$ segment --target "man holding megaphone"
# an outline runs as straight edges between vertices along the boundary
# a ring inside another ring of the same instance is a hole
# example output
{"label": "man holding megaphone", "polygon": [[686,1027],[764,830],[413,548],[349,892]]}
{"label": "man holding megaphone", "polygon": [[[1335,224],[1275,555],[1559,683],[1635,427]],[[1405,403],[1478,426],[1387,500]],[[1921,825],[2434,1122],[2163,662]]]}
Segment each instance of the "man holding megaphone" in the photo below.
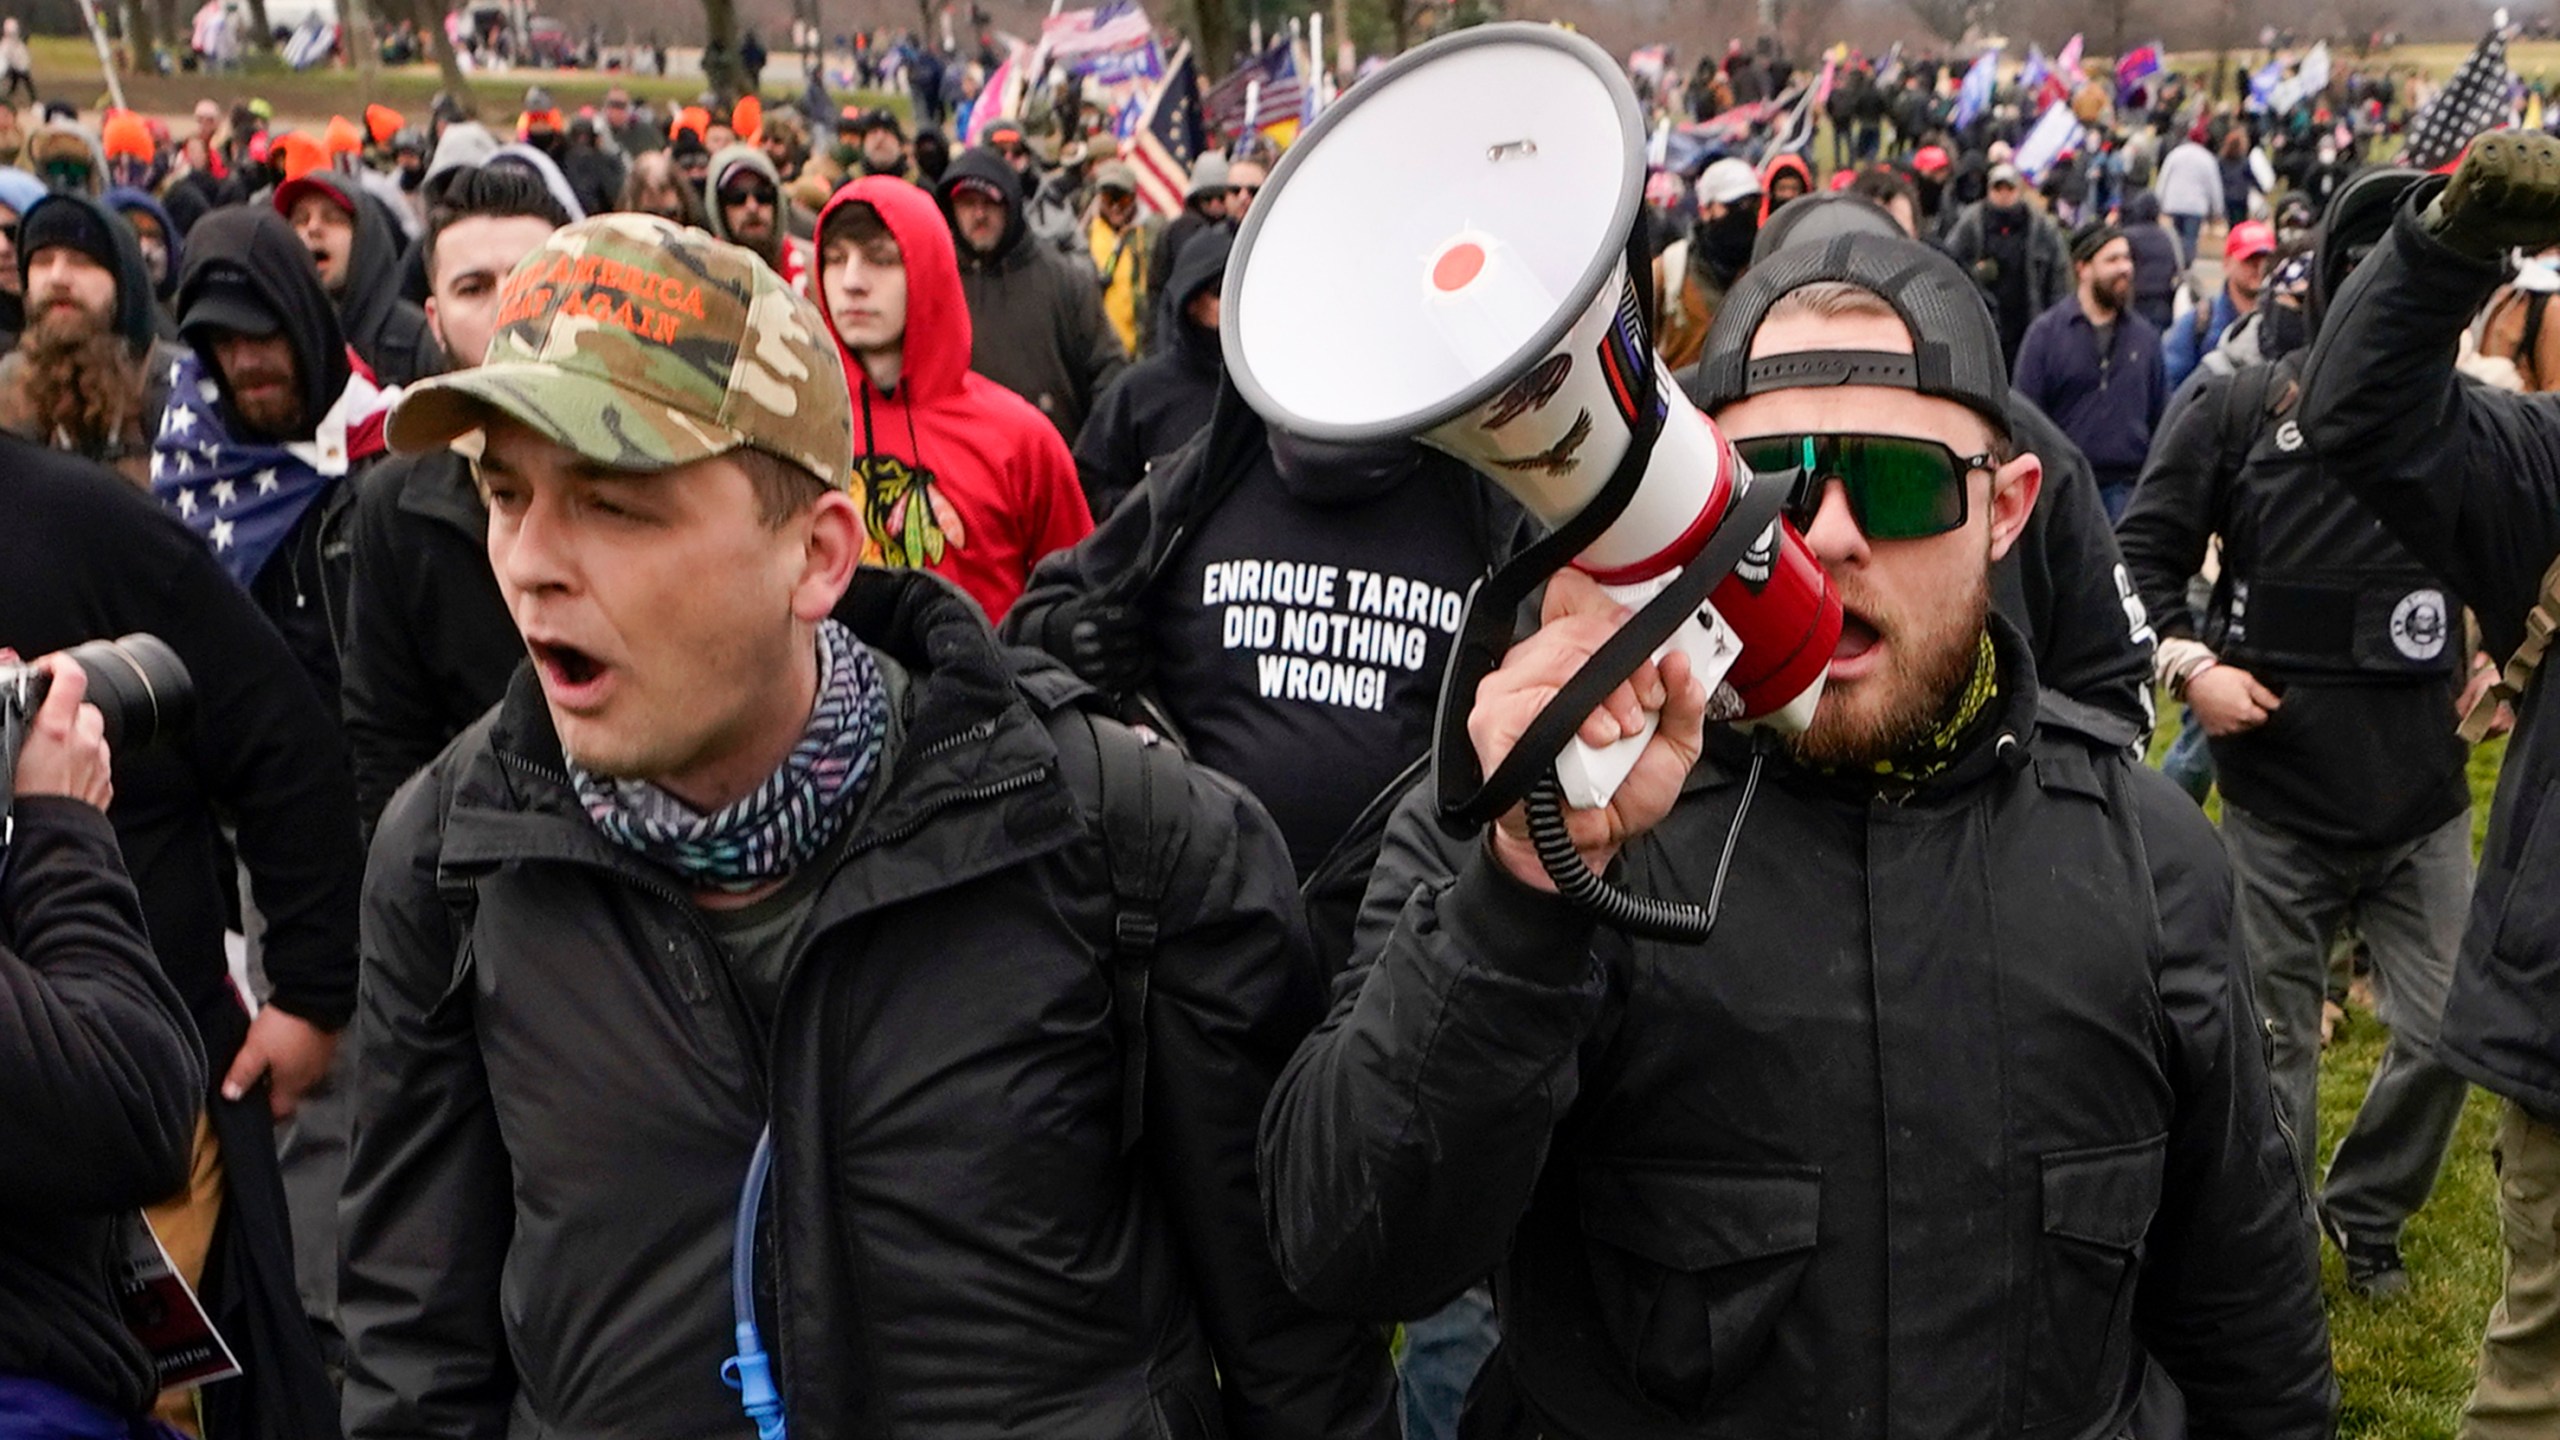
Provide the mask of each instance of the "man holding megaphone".
{"label": "man holding megaphone", "polygon": [[[1337,1006],[1283,1078],[1263,1126],[1265,1205],[1285,1277],[1315,1304],[1382,1318],[1423,1315],[1486,1272],[1495,1273],[1504,1342],[1470,1402],[1470,1434],[1494,1436],[2326,1437],[2334,1398],[2311,1227],[2273,1109],[2221,851],[2191,802],[2127,755],[2123,724],[2041,691],[2024,638],[1991,610],[1989,575],[2034,508],[2042,463],[2012,442],[1997,326],[1963,271],[1916,241],[1853,234],[1784,252],[1744,276],[1717,319],[1693,395],[1761,478],[1800,472],[1784,511],[1838,591],[1844,618],[1809,725],[1783,741],[1707,726],[1711,689],[1680,649],[1638,667],[1580,726],[1589,747],[1650,735],[1606,803],[1563,813],[1580,861],[1633,889],[1714,912],[1704,943],[1644,938],[1557,894],[1520,807],[1452,842],[1412,803],[1391,830]],[[1546,704],[1629,619],[1624,604],[1570,568],[1548,585],[1540,626],[1463,698],[1479,773],[1494,774]]]}

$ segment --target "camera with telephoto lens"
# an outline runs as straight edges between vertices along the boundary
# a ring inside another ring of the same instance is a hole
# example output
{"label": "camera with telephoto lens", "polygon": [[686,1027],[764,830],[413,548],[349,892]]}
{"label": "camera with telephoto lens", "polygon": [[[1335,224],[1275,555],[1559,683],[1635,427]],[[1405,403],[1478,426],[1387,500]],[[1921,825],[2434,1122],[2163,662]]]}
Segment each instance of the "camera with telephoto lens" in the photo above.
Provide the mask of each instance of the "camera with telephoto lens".
{"label": "camera with telephoto lens", "polygon": [[[87,679],[86,703],[96,706],[104,719],[104,735],[111,748],[121,750],[148,746],[183,729],[192,719],[195,699],[191,678],[182,660],[166,643],[153,635],[136,633],[117,639],[88,641],[63,653],[80,667]],[[48,670],[23,662],[0,665],[0,817],[7,817],[13,795],[16,765],[25,739],[50,690],[53,677]],[[0,823],[0,843],[5,843],[6,825]]]}

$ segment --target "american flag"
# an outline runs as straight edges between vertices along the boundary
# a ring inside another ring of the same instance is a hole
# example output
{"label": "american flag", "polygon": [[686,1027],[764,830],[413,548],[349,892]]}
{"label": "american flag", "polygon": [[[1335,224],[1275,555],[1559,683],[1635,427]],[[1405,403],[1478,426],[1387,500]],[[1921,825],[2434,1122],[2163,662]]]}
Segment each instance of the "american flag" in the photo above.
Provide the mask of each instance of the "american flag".
{"label": "american flag", "polygon": [[2423,170],[2432,170],[2453,163],[2479,134],[2508,123],[2512,77],[2506,61],[2506,40],[2503,27],[2493,28],[2435,96],[2409,121],[2407,141],[2399,163]]}
{"label": "american flag", "polygon": [[254,580],[314,500],[349,472],[351,465],[383,450],[382,421],[397,391],[380,391],[358,374],[310,440],[286,446],[234,439],[226,430],[217,386],[191,349],[171,363],[169,394],[150,462],[154,496],[206,541],[227,571],[245,588]]}
{"label": "american flag", "polygon": [[1114,0],[1097,8],[1071,11],[1049,17],[1043,24],[1042,42],[1052,61],[1073,74],[1109,84],[1134,79],[1155,79],[1160,72],[1150,19],[1136,0]]}
{"label": "american flag", "polygon": [[1187,44],[1178,50],[1162,82],[1139,115],[1123,154],[1137,175],[1141,200],[1158,213],[1171,217],[1182,212],[1192,163],[1206,149],[1194,61]]}
{"label": "american flag", "polygon": [[1243,64],[1208,93],[1204,100],[1209,131],[1223,137],[1239,135],[1245,130],[1249,91],[1258,80],[1260,93],[1254,104],[1253,127],[1257,130],[1305,118],[1305,94],[1292,37],[1284,34],[1262,53]]}

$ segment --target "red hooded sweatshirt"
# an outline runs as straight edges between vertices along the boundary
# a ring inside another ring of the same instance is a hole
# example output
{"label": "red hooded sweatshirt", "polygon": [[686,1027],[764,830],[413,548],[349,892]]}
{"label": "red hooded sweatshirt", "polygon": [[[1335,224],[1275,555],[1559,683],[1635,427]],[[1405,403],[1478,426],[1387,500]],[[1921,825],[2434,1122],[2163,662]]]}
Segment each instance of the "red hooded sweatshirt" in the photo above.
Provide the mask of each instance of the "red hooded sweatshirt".
{"label": "red hooded sweatshirt", "polygon": [[[865,563],[930,568],[973,595],[991,620],[999,620],[1023,591],[1032,566],[1047,553],[1073,545],[1094,527],[1069,450],[1053,424],[1027,401],[969,370],[972,331],[950,230],[931,194],[895,176],[869,176],[838,190],[821,214],[819,234],[836,208],[859,201],[873,205],[899,246],[907,276],[907,316],[900,381],[892,392],[878,390],[827,314],[828,327],[840,347],[852,400],[854,466],[862,482],[868,532]],[[823,275],[812,276],[821,311],[827,311]]]}

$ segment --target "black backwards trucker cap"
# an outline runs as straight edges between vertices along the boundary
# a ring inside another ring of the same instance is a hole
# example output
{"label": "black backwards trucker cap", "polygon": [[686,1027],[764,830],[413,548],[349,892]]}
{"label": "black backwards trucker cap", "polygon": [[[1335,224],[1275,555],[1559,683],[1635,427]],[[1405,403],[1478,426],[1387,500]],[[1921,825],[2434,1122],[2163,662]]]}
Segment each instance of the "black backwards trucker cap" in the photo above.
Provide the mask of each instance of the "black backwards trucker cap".
{"label": "black backwards trucker cap", "polygon": [[[1729,293],[1708,337],[1690,396],[1707,413],[1748,396],[1783,389],[1857,384],[1901,388],[1962,403],[2006,433],[2010,394],[1998,331],[1976,284],[1944,253],[1899,235],[1858,231],[1787,244],[1750,269]],[[1816,349],[1750,359],[1751,342],[1772,306],[1790,292],[1823,282],[1841,282],[1874,292],[1892,306],[1913,338],[1913,353]]]}

